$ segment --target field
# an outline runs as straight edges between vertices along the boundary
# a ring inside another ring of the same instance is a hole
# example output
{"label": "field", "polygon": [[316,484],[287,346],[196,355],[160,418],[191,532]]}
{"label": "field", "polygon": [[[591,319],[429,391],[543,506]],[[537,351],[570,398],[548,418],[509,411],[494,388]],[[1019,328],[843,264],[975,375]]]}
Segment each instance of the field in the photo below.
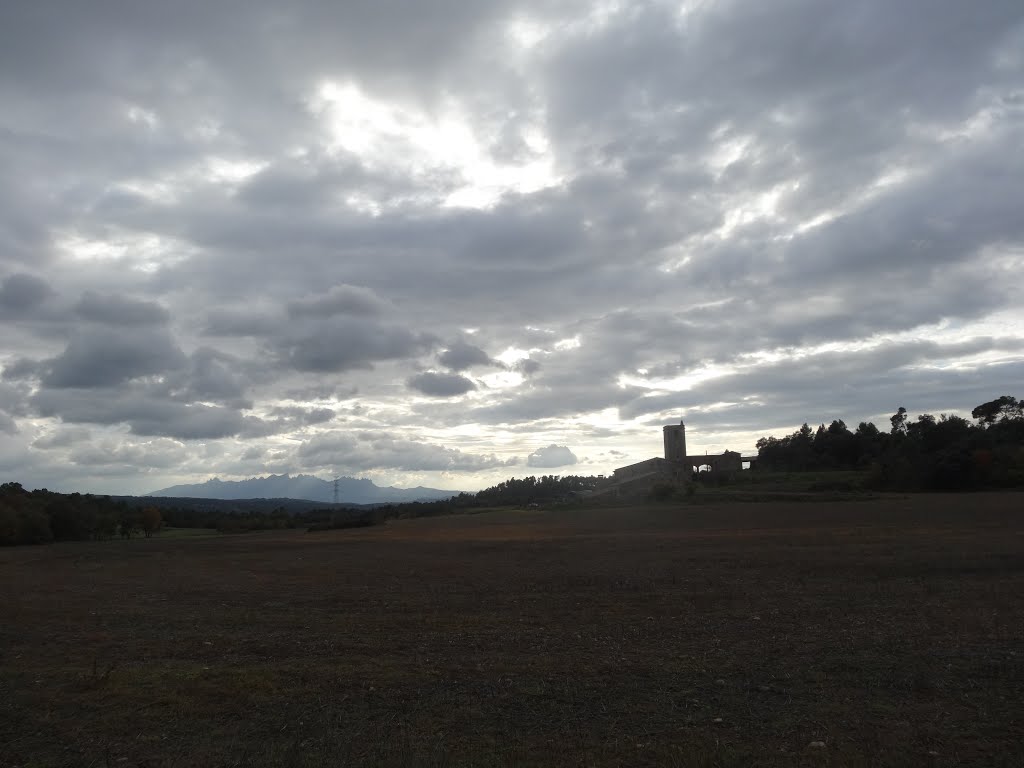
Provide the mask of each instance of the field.
{"label": "field", "polygon": [[976,494],[841,501],[676,504],[593,510],[510,510],[470,516],[398,521],[382,527],[312,534],[294,532],[65,544],[0,550],[0,766],[339,766],[343,765],[1020,766],[1024,758],[1024,494]]}

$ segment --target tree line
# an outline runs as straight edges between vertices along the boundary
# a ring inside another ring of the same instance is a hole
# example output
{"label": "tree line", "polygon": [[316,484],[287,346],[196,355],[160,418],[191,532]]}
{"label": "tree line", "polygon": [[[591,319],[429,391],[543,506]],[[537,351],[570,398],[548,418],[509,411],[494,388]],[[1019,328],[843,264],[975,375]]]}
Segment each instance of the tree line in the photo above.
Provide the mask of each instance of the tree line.
{"label": "tree line", "polygon": [[309,507],[297,501],[298,512],[281,505],[267,511],[226,510],[213,508],[202,502],[193,507],[186,503],[167,505],[133,503],[130,497],[114,498],[89,494],[61,494],[44,489],[28,491],[15,481],[0,485],[0,546],[80,540],[106,540],[117,537],[154,536],[164,527],[202,529],[226,533],[244,533],[256,531],[302,528],[312,531],[360,527],[382,523],[389,519],[438,516],[462,513],[490,506],[525,506],[564,502],[598,486],[600,478],[576,476],[552,476],[512,478],[477,493],[462,493],[445,500],[360,507]]}
{"label": "tree line", "polygon": [[806,423],[793,433],[782,438],[764,437],[758,441],[758,471],[777,471],[866,470],[866,484],[879,489],[908,490],[961,490],[991,487],[1012,487],[1024,485],[1024,402],[1005,394],[972,409],[973,422],[957,415],[923,413],[912,420],[905,407],[899,407],[890,419],[888,431],[880,429],[872,422],[861,422],[852,432],[840,418],[814,430]]}
{"label": "tree line", "polygon": [[348,527],[375,522],[372,510],[338,507],[308,508],[308,504],[297,502],[298,512],[289,511],[283,504],[266,511],[212,508],[203,500],[198,500],[195,508],[186,504],[164,505],[165,500],[148,500],[77,493],[63,494],[43,489],[28,491],[15,481],[0,485],[0,546],[49,543],[56,541],[107,540],[118,537],[128,539],[140,535],[148,538],[158,534],[164,527],[206,529],[223,533],[245,533],[255,531],[318,527]]}
{"label": "tree line", "polygon": [[8,482],[0,485],[0,545],[48,543],[54,541],[83,540],[89,539],[104,540],[120,536],[127,539],[139,534],[149,537],[159,531],[164,522],[160,510],[154,507],[134,507],[121,500],[89,494],[61,494],[44,489],[27,491],[17,482]]}

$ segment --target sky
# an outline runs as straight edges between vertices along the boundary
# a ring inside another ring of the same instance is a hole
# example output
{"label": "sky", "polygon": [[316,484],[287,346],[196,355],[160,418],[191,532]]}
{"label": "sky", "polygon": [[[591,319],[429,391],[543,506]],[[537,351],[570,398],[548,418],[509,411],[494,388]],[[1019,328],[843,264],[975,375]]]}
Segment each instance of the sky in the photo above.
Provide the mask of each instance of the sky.
{"label": "sky", "polygon": [[477,490],[516,475],[602,473],[661,453],[661,425],[686,421],[689,453],[752,452],[759,436],[791,434],[802,423],[873,420],[885,429],[894,410],[962,414],[1002,394],[1024,396],[1024,8],[1020,0],[713,1],[663,2],[312,0],[184,0],[165,2],[51,0],[0,5],[0,479],[62,491],[141,494],[176,483],[291,473],[368,477],[379,484]]}

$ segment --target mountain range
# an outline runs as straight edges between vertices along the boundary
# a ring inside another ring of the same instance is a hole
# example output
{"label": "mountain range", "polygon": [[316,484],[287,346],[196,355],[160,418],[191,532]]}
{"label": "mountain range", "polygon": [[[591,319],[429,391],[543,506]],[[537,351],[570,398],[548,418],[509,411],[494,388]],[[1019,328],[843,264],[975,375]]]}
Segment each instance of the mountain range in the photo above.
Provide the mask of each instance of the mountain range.
{"label": "mountain range", "polygon": [[[224,481],[215,478],[199,484],[177,485],[151,492],[147,496],[200,498],[233,500],[252,499],[297,499],[329,503],[334,501],[335,481],[324,480],[314,476],[301,474],[293,477],[288,474],[254,478],[240,481]],[[439,500],[452,497],[459,492],[429,488],[420,486],[413,488],[381,487],[366,478],[340,477],[337,482],[339,504],[381,504]]]}

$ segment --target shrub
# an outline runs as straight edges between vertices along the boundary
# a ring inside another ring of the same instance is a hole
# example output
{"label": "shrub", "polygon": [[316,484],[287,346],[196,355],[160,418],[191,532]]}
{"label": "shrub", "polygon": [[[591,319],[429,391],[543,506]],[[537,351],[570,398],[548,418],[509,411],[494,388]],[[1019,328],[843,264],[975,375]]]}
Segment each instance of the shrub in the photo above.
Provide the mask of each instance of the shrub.
{"label": "shrub", "polygon": [[662,482],[654,484],[649,493],[649,497],[655,501],[667,501],[672,499],[675,495],[677,490],[675,486],[669,483]]}

